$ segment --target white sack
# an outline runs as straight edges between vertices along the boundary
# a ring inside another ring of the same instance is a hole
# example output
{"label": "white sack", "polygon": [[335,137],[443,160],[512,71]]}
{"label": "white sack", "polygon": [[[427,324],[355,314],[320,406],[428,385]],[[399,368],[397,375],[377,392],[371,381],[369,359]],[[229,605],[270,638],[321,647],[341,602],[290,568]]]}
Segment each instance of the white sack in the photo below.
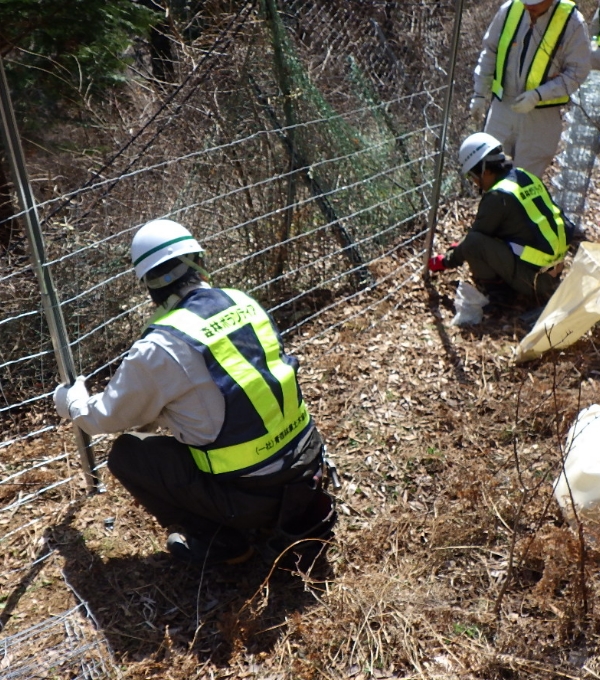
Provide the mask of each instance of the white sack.
{"label": "white sack", "polygon": [[547,304],[532,330],[520,343],[517,349],[516,359],[517,363],[531,360],[540,356],[544,352],[552,348],[564,348],[574,343],[600,320],[600,244],[585,242],[581,242],[569,271]]}
{"label": "white sack", "polygon": [[554,495],[561,509],[563,515],[573,529],[578,530],[573,502],[577,511],[577,517],[582,521],[585,538],[599,548],[600,530],[600,457],[598,453],[598,442],[600,438],[600,405],[592,404],[580,412],[568,433],[565,451],[565,457],[563,469],[554,484]]}
{"label": "white sack", "polygon": [[564,468],[554,484],[554,495],[562,510],[567,513],[571,505],[571,494],[578,509],[584,510],[597,507],[600,502],[600,457],[598,453],[598,443],[600,439],[600,405],[593,404],[580,411],[575,421],[569,430],[566,442]]}
{"label": "white sack", "polygon": [[488,298],[468,282],[460,281],[457,288],[455,303],[456,314],[452,320],[450,325],[477,324],[481,322],[483,315],[483,306],[489,302]]}

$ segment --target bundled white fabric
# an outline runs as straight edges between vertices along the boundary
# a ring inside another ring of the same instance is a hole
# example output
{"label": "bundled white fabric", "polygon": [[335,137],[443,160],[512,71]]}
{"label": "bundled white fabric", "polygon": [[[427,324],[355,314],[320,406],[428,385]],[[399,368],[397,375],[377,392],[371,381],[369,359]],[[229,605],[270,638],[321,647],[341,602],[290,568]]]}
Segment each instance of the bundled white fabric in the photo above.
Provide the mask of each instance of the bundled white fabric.
{"label": "bundled white fabric", "polygon": [[523,339],[517,348],[516,361],[521,362],[532,360],[551,348],[563,348],[572,344],[597,323],[600,319],[600,244],[583,242],[579,247],[569,271],[549,301],[532,330]]}
{"label": "bundled white fabric", "polygon": [[450,325],[457,325],[476,324],[480,323],[483,317],[483,307],[490,301],[487,297],[470,284],[460,280],[457,289],[455,302],[456,314],[452,320]]}
{"label": "bundled white fabric", "polygon": [[600,436],[600,405],[593,404],[579,412],[575,421],[568,432],[564,454],[565,458],[563,469],[554,484],[554,495],[565,518],[574,529],[578,529],[575,519],[575,508],[579,519],[583,522],[586,539],[593,542],[598,548],[600,536],[600,460],[597,443]]}
{"label": "bundled white fabric", "polygon": [[568,432],[565,450],[565,457],[564,468],[554,485],[554,494],[557,501],[563,510],[571,506],[571,496],[579,509],[585,509],[593,506],[597,508],[600,503],[600,458],[598,454],[598,441],[600,437],[600,405],[594,404],[580,411],[575,421]]}

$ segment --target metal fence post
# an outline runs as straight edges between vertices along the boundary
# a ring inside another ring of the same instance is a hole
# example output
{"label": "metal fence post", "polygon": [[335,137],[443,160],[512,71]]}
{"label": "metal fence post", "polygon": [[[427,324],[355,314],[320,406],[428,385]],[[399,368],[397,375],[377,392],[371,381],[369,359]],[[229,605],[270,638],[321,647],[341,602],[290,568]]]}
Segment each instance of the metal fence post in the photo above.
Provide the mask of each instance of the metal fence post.
{"label": "metal fence post", "polygon": [[[0,109],[2,136],[20,206],[23,212],[31,260],[39,285],[43,309],[49,329],[55,355],[61,377],[64,382],[73,383],[77,375],[60,303],[53,283],[50,270],[46,265],[45,248],[35,201],[29,180],[15,118],[2,58],[0,55]],[[93,493],[98,487],[98,480],[89,436],[74,425],[74,432],[88,491]]]}
{"label": "metal fence post", "polygon": [[423,275],[425,282],[429,279],[428,261],[431,256],[435,231],[436,227],[441,185],[447,133],[449,123],[454,83],[454,76],[460,33],[463,6],[464,0],[456,0],[454,26],[451,47],[450,62],[448,70],[448,81],[445,99],[442,129],[439,141],[439,149],[436,162],[435,176],[431,207],[428,218],[428,232],[426,236]]}

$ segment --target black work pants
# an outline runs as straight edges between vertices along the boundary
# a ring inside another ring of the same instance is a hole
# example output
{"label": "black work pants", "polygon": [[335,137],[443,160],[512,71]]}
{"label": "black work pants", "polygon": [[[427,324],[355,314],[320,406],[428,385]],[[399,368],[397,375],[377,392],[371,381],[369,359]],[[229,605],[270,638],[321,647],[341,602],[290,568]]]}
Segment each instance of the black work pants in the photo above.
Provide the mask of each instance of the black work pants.
{"label": "black work pants", "polygon": [[307,442],[287,469],[262,475],[256,472],[252,475],[235,477],[209,474],[199,470],[187,446],[170,436],[159,436],[142,433],[126,433],[116,439],[109,454],[108,467],[111,472],[146,510],[155,517],[163,527],[178,525],[191,533],[199,535],[214,531],[216,526],[225,526],[242,530],[274,527],[304,513],[313,499],[318,485],[315,478],[320,476],[324,443],[315,427]]}
{"label": "black work pants", "polygon": [[558,278],[553,278],[549,273],[540,273],[538,268],[532,266],[520,260],[506,243],[496,238],[477,232],[470,231],[463,240],[461,246],[464,257],[470,267],[473,277],[477,281],[491,281],[499,277],[517,292],[530,298],[535,299],[540,303],[545,303],[551,297],[559,282]]}

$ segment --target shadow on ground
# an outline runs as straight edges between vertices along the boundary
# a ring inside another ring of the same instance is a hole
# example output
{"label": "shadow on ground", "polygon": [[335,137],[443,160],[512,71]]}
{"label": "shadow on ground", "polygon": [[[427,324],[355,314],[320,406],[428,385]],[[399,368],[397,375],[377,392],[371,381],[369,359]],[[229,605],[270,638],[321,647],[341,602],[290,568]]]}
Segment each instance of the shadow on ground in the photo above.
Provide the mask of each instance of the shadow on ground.
{"label": "shadow on ground", "polygon": [[252,655],[270,651],[280,635],[280,628],[290,616],[316,602],[312,592],[319,591],[331,576],[331,569],[323,555],[311,563],[308,573],[300,574],[294,569],[274,568],[257,555],[243,565],[225,565],[204,570],[199,566],[176,562],[169,554],[160,552],[147,556],[133,556],[103,559],[87,546],[81,533],[72,526],[74,512],[60,524],[48,529],[48,543],[61,554],[65,561],[63,571],[66,583],[79,600],[85,603],[89,614],[106,638],[117,662],[139,661],[150,658],[154,661],[163,660],[174,649],[193,653],[200,663],[210,661],[214,664],[227,666],[234,652],[243,648]]}
{"label": "shadow on ground", "polygon": [[[486,338],[493,340],[512,340],[516,337],[520,339],[526,336],[543,310],[543,307],[530,306],[517,304],[512,306],[495,305],[484,308],[484,315],[482,321],[477,324],[468,324],[457,327],[461,334],[471,340]],[[428,298],[428,306],[434,318],[435,325],[445,350],[455,370],[457,379],[461,382],[465,381],[460,357],[457,353],[452,340],[448,335],[446,327],[449,323],[444,321],[440,308],[455,312],[454,301],[455,293],[452,288],[445,286],[443,292],[436,289],[431,282],[425,282],[425,288]],[[454,290],[458,282],[451,282]]]}

